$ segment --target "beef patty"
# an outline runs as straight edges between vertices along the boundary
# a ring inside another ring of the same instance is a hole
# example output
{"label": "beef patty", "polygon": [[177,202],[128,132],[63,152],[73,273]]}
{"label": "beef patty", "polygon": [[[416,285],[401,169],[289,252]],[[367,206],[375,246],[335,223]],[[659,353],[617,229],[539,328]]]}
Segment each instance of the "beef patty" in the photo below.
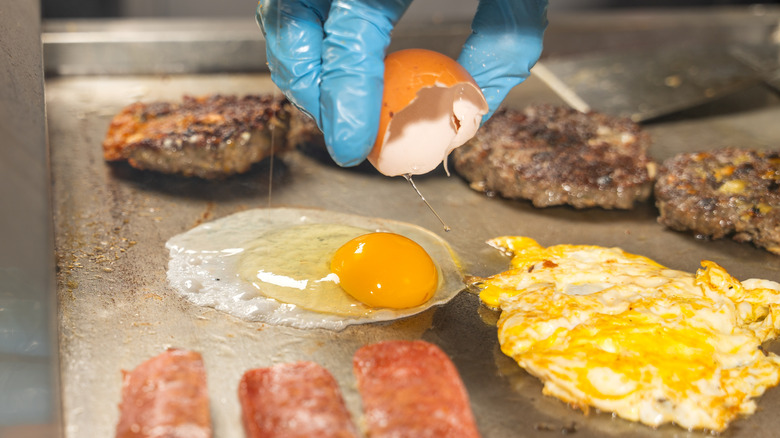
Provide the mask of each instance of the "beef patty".
{"label": "beef patty", "polygon": [[650,196],[656,165],[647,153],[651,138],[636,123],[624,118],[617,118],[594,112],[584,113],[568,108],[549,105],[534,105],[520,111],[507,109],[497,112],[477,133],[475,137],[452,153],[454,169],[468,181],[473,189],[510,198],[530,199],[534,206],[541,207],[568,204],[577,208],[600,207],[608,209],[631,209],[637,200],[644,200]]}
{"label": "beef patty", "polygon": [[715,239],[730,236],[741,242],[750,241],[776,254],[780,254],[780,151],[763,151],[729,148],[716,151],[679,154],[663,162],[654,190],[657,206],[660,212],[658,222],[675,230],[689,230],[700,236]]}
{"label": "beef patty", "polygon": [[286,100],[269,95],[248,95],[243,97],[223,95],[209,95],[201,97],[185,96],[180,103],[165,102],[135,103],[124,108],[112,120],[103,144],[104,158],[109,161],[125,160],[134,167],[138,168],[210,179],[245,172],[255,163],[270,155],[273,143],[274,152],[281,152],[289,148],[286,139],[289,122],[289,104]]}

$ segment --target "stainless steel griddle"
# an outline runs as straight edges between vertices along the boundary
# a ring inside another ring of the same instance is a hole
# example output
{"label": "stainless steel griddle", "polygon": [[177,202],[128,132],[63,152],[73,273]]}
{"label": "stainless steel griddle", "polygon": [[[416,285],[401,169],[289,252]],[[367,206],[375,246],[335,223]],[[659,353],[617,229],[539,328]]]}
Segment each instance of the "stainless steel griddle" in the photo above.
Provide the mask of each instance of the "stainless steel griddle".
{"label": "stainless steel griddle", "polygon": [[[341,169],[322,157],[298,152],[256,165],[249,173],[222,181],[209,182],[134,170],[126,165],[104,163],[100,145],[111,117],[123,106],[138,100],[180,99],[183,94],[277,92],[265,72],[201,73],[194,71],[186,74],[78,75],[52,76],[45,82],[53,185],[52,189],[57,262],[63,421],[66,438],[111,436],[118,418],[121,372],[172,346],[200,351],[205,358],[216,438],[243,437],[236,391],[239,377],[250,368],[303,359],[315,360],[330,370],[339,382],[354,418],[360,419],[360,404],[351,370],[351,356],[360,345],[385,339],[425,339],[442,347],[453,360],[465,381],[481,433],[487,438],[553,436],[570,433],[578,437],[630,436],[651,437],[706,436],[671,426],[653,429],[594,411],[587,415],[541,393],[541,384],[499,353],[494,324],[497,314],[480,307],[477,297],[465,291],[444,306],[398,322],[352,327],[340,332],[296,329],[244,322],[216,310],[192,306],[167,286],[165,273],[168,257],[164,244],[170,237],[202,223],[246,209],[288,206],[325,209],[410,222],[437,232],[452,245],[468,275],[488,275],[505,269],[508,261],[484,243],[489,238],[510,234],[531,236],[544,245],[561,243],[618,246],[676,269],[695,271],[701,259],[714,260],[740,279],[758,277],[780,281],[780,257],[748,245],[725,240],[710,242],[665,229],[656,222],[656,210],[650,201],[631,211],[577,210],[566,207],[536,209],[526,202],[487,197],[470,189],[465,181],[440,170],[416,179],[416,184],[453,230],[447,233],[402,178],[386,178],[365,167]],[[646,126],[655,141],[651,154],[660,161],[677,152],[731,146],[780,149],[780,101],[770,90],[757,86],[707,106]],[[770,437],[780,428],[780,388],[771,389],[759,400],[756,415],[734,422],[724,437]],[[521,107],[532,102],[563,103],[543,82],[533,77],[511,94],[506,105]],[[556,28],[551,16],[551,41],[563,41],[566,29]],[[768,348],[779,352],[780,342]]]}

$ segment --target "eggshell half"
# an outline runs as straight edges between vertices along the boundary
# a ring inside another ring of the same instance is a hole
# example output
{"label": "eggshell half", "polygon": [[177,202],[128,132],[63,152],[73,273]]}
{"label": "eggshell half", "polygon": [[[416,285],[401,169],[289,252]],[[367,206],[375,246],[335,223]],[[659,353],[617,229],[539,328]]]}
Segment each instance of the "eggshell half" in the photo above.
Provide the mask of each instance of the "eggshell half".
{"label": "eggshell half", "polygon": [[444,162],[446,171],[446,159],[450,152],[474,136],[478,129],[483,115],[488,112],[488,105],[479,87],[469,73],[453,59],[437,52],[421,49],[406,49],[388,55],[385,60],[384,88],[378,135],[373,149],[368,158],[378,171],[389,176],[424,174],[436,168],[440,162]]}

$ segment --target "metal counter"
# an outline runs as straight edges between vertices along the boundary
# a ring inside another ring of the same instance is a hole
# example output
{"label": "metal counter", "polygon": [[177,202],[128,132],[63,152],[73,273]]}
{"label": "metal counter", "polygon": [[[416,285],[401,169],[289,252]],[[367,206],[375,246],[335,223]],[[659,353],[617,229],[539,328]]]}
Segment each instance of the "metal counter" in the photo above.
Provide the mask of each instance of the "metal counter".
{"label": "metal counter", "polygon": [[34,1],[20,1],[4,4],[0,19],[0,141],[0,437],[56,437],[60,432],[57,331],[52,226],[49,189],[50,185],[46,138],[44,89],[38,3]]}
{"label": "metal counter", "polygon": [[[249,173],[222,181],[203,181],[134,170],[125,165],[104,163],[100,146],[111,117],[125,105],[138,100],[179,99],[183,94],[276,92],[257,60],[262,48],[261,40],[228,37],[251,25],[244,21],[225,25],[223,37],[202,41],[197,26],[151,32],[129,32],[120,38],[99,25],[89,37],[80,24],[54,23],[45,36],[47,65],[46,98],[51,149],[53,211],[57,265],[63,421],[66,437],[110,436],[118,418],[121,372],[170,347],[191,348],[204,354],[216,438],[243,437],[237,393],[237,381],[246,369],[287,361],[313,359],[328,368],[338,380],[354,418],[360,419],[360,407],[351,370],[351,355],[360,345],[384,339],[426,339],[442,347],[457,365],[467,387],[480,430],[485,438],[557,435],[574,432],[580,437],[628,436],[649,437],[705,436],[670,426],[653,429],[594,411],[587,415],[541,393],[541,384],[499,353],[494,322],[497,315],[480,307],[477,297],[464,291],[447,305],[401,321],[352,327],[340,332],[295,329],[245,322],[212,309],[193,306],[169,288],[165,277],[168,255],[163,245],[168,238],[201,223],[252,207],[291,206],[325,209],[410,222],[438,233],[451,244],[469,275],[488,275],[504,269],[508,262],[483,242],[501,234],[529,235],[545,245],[563,243],[615,246],[650,257],[672,268],[694,271],[702,258],[716,261],[738,278],[760,277],[780,281],[780,258],[756,247],[726,240],[709,242],[663,228],[656,221],[657,212],[651,202],[639,204],[633,211],[577,210],[565,207],[535,209],[528,202],[491,198],[473,191],[456,175],[448,177],[440,170],[416,179],[419,188],[453,230],[447,234],[402,178],[386,178],[365,167],[341,169],[319,156],[298,152],[256,165]],[[552,17],[546,56],[567,56],[574,47],[594,51],[637,42],[667,44],[673,35],[692,35],[688,43],[724,40],[748,43],[764,42],[776,29],[779,12],[741,9],[709,12],[680,11],[678,15],[658,12]],[[780,99],[768,88],[758,84],[739,93],[646,125],[655,142],[650,154],[660,161],[676,152],[733,146],[780,149]],[[756,415],[736,421],[723,437],[770,437],[779,427],[780,389],[774,388],[760,398]],[[394,48],[415,42],[454,55],[464,35],[464,26],[442,27],[440,38],[407,37],[400,31]],[[507,98],[507,105],[519,107],[535,102],[563,103],[545,84],[533,76]],[[112,48],[125,56],[127,71],[101,71]],[[207,63],[212,53],[232,53],[217,57],[218,66]],[[178,54],[179,58],[162,56],[160,51]],[[224,66],[235,58],[239,67]]]}

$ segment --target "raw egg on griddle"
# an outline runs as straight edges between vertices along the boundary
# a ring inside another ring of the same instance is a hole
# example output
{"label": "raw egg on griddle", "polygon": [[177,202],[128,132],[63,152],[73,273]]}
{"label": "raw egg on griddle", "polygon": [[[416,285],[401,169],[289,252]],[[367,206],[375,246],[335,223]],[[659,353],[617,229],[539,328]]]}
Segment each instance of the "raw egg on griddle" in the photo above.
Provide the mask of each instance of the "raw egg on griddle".
{"label": "raw egg on griddle", "polygon": [[167,275],[171,287],[193,303],[218,309],[243,319],[304,328],[325,328],[339,330],[349,325],[392,320],[413,315],[448,301],[464,288],[461,272],[447,243],[436,234],[412,224],[321,210],[274,208],[247,210],[199,226],[171,238],[165,245],[171,253]]}
{"label": "raw egg on griddle", "polygon": [[363,303],[373,307],[383,307],[399,309],[410,308],[421,305],[432,297],[438,286],[438,271],[434,262],[425,250],[413,240],[399,234],[384,232],[379,232],[362,235],[351,240],[338,249],[331,260],[331,271],[338,276],[342,289],[351,296]]}

